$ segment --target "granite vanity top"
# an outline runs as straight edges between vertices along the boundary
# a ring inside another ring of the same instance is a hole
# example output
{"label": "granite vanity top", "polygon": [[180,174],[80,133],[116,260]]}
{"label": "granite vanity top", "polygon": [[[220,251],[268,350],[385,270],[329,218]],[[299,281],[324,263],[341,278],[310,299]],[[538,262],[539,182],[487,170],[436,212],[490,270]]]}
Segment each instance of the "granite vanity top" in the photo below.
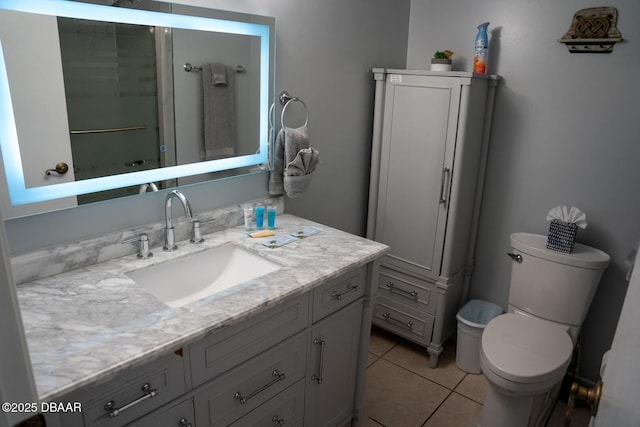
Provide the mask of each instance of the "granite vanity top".
{"label": "granite vanity top", "polygon": [[[238,322],[255,312],[278,303],[287,297],[308,291],[320,283],[375,260],[387,251],[387,246],[304,219],[285,214],[277,217],[276,238],[313,225],[323,230],[319,233],[274,249],[262,245],[263,239],[251,239],[242,227],[236,227],[206,235],[204,243],[197,245],[184,241],[176,252],[164,252],[161,247],[152,248],[154,257],[144,260],[131,255],[22,284],[17,287],[24,327],[39,397],[43,401],[52,401],[77,388],[107,380],[123,369],[138,366],[198,340],[216,329]],[[220,293],[178,308],[170,308],[130,279],[124,273],[222,244],[233,242],[282,264],[283,268]]]}

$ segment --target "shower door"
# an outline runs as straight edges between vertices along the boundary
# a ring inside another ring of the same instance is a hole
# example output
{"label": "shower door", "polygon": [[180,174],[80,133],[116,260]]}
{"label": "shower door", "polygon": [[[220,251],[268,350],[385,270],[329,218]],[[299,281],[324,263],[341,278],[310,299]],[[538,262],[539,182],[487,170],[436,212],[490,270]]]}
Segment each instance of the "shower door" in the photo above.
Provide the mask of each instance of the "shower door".
{"label": "shower door", "polygon": [[[73,164],[76,180],[114,175],[159,167],[161,154],[159,138],[155,33],[155,28],[147,26],[64,18],[58,18],[68,116],[73,157]],[[81,196],[77,202],[84,203],[136,193],[140,190],[136,186]]]}

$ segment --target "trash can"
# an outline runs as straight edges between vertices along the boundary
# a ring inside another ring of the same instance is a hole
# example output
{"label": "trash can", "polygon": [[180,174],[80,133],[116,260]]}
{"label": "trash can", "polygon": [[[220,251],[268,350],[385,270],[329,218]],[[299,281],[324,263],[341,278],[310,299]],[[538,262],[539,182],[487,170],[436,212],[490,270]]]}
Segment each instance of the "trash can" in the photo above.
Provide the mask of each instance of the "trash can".
{"label": "trash can", "polygon": [[481,373],[479,358],[481,336],[484,329],[490,320],[503,313],[502,307],[488,301],[480,300],[469,300],[459,311],[456,316],[458,321],[456,355],[456,363],[459,368],[467,372],[475,374]]}

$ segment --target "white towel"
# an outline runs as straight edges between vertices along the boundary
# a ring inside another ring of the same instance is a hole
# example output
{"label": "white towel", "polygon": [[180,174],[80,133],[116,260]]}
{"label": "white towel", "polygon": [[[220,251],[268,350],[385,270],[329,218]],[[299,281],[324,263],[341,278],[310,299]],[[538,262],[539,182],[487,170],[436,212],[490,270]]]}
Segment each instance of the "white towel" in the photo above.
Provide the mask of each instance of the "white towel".
{"label": "white towel", "polygon": [[201,161],[210,160],[235,156],[236,149],[235,90],[234,86],[235,76],[233,69],[222,64],[215,63],[213,64],[204,64],[202,72],[203,104],[203,138],[201,146]]}

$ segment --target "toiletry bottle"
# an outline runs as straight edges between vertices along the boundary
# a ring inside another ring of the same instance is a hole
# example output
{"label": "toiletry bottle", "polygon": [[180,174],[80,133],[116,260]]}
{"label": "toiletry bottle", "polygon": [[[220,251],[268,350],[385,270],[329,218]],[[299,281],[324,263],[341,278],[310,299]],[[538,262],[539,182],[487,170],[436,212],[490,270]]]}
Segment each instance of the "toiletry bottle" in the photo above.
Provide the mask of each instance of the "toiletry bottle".
{"label": "toiletry bottle", "polygon": [[475,50],[473,60],[473,72],[480,74],[486,74],[486,67],[488,51],[488,41],[487,28],[490,22],[486,22],[477,26],[478,30],[475,40]]}
{"label": "toiletry bottle", "polygon": [[254,215],[254,211],[253,207],[245,207],[244,210],[244,222],[245,228],[248,232],[249,231],[253,230],[255,226]]}

